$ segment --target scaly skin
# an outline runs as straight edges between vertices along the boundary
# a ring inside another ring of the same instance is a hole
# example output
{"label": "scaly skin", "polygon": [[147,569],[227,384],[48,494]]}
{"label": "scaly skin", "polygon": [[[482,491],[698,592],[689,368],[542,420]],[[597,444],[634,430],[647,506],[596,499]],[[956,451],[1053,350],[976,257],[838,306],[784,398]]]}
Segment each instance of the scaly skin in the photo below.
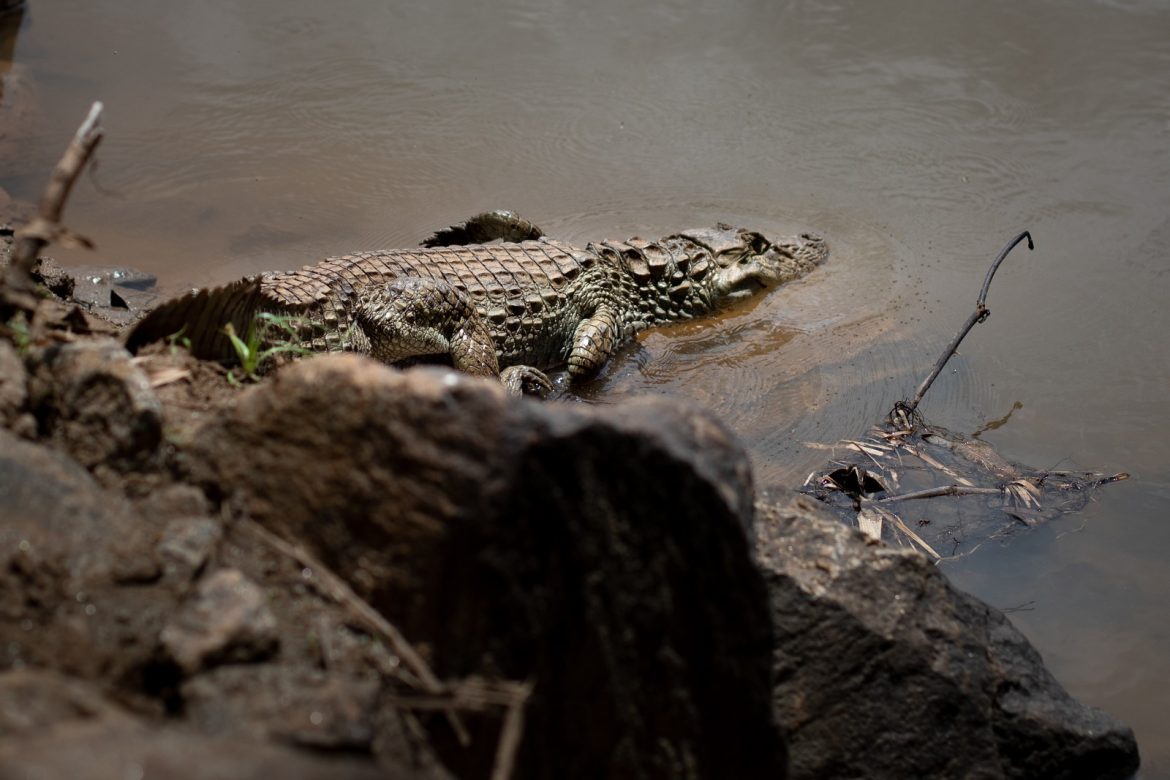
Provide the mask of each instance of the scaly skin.
{"label": "scaly skin", "polygon": [[[511,389],[548,389],[542,371],[566,367],[573,380],[595,373],[622,344],[647,327],[704,315],[738,297],[803,276],[825,260],[829,250],[822,239],[808,234],[773,242],[754,232],[719,224],[714,228],[682,232],[651,243],[634,237],[624,242],[590,243],[583,249],[546,239],[463,246],[429,246],[419,249],[353,253],[290,272],[270,273],[167,302],[139,322],[126,339],[130,349],[183,330],[197,356],[223,359],[233,354],[221,331],[227,321],[244,333],[258,312],[265,311],[296,317],[314,350],[355,350],[389,363],[433,355],[448,356],[456,368],[475,375],[502,377]],[[440,244],[472,236],[475,240],[541,234],[532,224],[506,212],[492,212],[436,234],[428,243]]]}

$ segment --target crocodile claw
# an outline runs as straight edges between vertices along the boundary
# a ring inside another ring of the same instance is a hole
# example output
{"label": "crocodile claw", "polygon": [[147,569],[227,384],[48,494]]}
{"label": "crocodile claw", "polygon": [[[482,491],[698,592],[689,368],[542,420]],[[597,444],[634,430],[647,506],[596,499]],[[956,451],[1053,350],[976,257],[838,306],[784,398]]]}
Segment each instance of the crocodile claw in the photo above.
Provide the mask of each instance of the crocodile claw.
{"label": "crocodile claw", "polygon": [[508,393],[513,396],[531,396],[543,399],[549,398],[554,392],[554,385],[544,373],[530,366],[522,365],[513,365],[503,369],[500,378]]}

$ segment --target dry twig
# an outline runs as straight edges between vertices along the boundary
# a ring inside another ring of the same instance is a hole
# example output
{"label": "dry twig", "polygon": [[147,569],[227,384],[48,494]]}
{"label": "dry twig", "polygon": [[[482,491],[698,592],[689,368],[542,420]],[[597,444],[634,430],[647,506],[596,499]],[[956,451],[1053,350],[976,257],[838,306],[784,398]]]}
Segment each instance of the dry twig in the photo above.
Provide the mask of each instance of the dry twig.
{"label": "dry twig", "polygon": [[985,321],[991,314],[986,305],[986,299],[992,279],[1000,265],[1013,248],[1027,238],[1029,251],[1035,248],[1029,231],[1023,231],[1004,247],[989,268],[974,311],[947,348],[936,362],[931,372],[918,388],[914,398],[910,401],[898,401],[890,413],[891,421],[895,421],[903,427],[910,427],[910,421],[924,396],[967,334],[976,323]]}
{"label": "dry twig", "polygon": [[[383,640],[407,668],[410,674],[404,675],[401,667],[395,666],[383,670],[434,696],[444,696],[448,690],[400,631],[368,603],[351,590],[348,585],[302,548],[283,539],[252,520],[244,519],[239,524],[269,546],[313,573],[313,583],[318,592],[348,610],[355,621],[374,636]],[[446,715],[462,745],[470,744],[470,737],[455,712],[449,709]]]}
{"label": "dry twig", "polygon": [[512,776],[516,753],[522,737],[524,724],[524,709],[532,690],[532,683],[503,682],[469,679],[453,685],[443,695],[390,696],[389,701],[399,707],[410,710],[451,709],[479,711],[491,706],[506,707],[506,712],[498,742],[491,780],[507,780]]}
{"label": "dry twig", "polygon": [[89,247],[93,246],[89,241],[68,231],[61,223],[65,203],[77,179],[91,158],[103,135],[99,122],[103,108],[101,102],[95,102],[56,166],[40,199],[37,216],[16,232],[17,241],[10,264],[4,273],[4,283],[0,288],[0,306],[6,319],[16,311],[32,312],[37,304],[31,274],[39,254],[46,245],[55,241],[71,241]]}

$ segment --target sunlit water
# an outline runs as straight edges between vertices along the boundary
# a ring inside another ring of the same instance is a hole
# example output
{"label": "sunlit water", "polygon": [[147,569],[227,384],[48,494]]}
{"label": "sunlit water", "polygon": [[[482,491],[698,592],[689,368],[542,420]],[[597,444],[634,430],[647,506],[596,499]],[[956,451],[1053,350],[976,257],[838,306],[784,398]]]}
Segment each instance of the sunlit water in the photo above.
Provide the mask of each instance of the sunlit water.
{"label": "sunlit water", "polygon": [[334,252],[411,245],[432,230],[487,208],[512,207],[567,241],[659,234],[720,219],[772,232],[819,229],[833,244],[832,262],[814,276],[718,319],[650,332],[581,393],[600,404],[647,391],[691,399],[720,413],[748,444],[762,485],[798,485],[825,455],[804,445],[860,434],[913,387],[971,309],[988,262],[1007,238],[1028,227],[1038,248],[1011,256],[990,291],[991,320],[976,328],[923,406],[931,421],[968,433],[1016,408],[1007,423],[983,435],[1008,457],[1031,465],[1130,470],[1136,479],[1107,489],[1089,509],[947,567],[954,581],[1011,613],[1070,691],[1134,725],[1144,757],[1143,777],[1170,777],[1170,628],[1167,503],[1170,498],[1170,314],[1170,5],[1164,2],[730,2],[699,9],[687,3],[438,2],[393,5],[380,0],[182,3],[153,0],[34,0],[21,23],[0,115],[0,185],[17,197],[34,197],[49,167],[94,98],[106,102],[106,133],[97,174],[80,185],[66,213],[70,227],[98,241],[98,255],[60,254],[67,262],[129,265],[157,274],[167,290],[230,280],[244,273],[302,265]]}

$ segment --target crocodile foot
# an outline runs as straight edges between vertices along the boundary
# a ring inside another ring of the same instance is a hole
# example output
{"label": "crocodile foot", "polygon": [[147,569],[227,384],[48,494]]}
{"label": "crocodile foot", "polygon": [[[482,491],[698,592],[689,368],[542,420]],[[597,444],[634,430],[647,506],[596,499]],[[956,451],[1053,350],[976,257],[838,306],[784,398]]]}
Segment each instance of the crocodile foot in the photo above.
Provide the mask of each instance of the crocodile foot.
{"label": "crocodile foot", "polygon": [[524,365],[512,365],[501,370],[500,379],[511,396],[525,395],[546,399],[550,397],[555,391],[554,385],[544,373],[533,367]]}

